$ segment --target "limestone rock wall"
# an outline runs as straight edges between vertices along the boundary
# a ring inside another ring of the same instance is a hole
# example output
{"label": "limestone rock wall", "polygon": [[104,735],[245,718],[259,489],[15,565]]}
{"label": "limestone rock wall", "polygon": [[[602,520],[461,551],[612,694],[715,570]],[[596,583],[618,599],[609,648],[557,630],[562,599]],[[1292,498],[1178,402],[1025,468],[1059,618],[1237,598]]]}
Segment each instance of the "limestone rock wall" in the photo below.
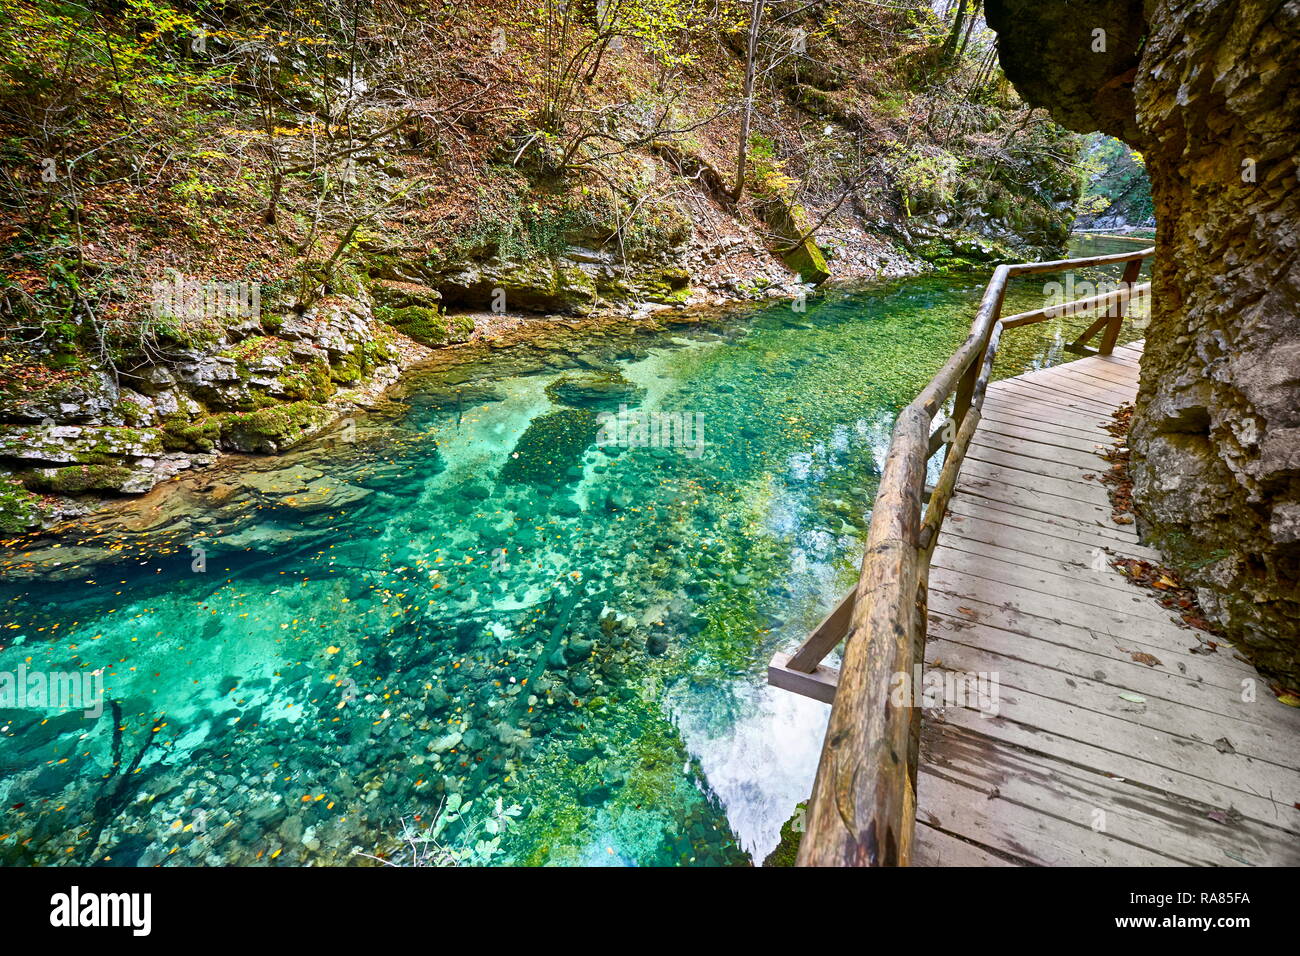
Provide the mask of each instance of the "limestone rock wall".
{"label": "limestone rock wall", "polygon": [[[1003,67],[1024,96],[1079,132],[1101,129],[1141,149],[1150,175],[1158,227],[1152,315],[1131,442],[1141,528],[1197,588],[1203,603],[1267,675],[1300,686],[1300,234],[1300,190],[1300,0],[1114,0],[1096,3],[988,0],[988,23],[999,32]],[[1106,29],[1110,42],[1105,52],[1092,50],[1096,28]]]}

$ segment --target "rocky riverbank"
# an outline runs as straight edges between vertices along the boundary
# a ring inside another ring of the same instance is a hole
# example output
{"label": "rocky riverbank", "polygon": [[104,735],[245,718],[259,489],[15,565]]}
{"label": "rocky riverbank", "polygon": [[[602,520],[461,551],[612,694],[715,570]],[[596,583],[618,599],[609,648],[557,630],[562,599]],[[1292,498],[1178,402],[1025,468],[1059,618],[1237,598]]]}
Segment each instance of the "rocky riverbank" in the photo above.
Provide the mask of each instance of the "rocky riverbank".
{"label": "rocky riverbank", "polygon": [[[472,342],[519,342],[562,326],[654,322],[656,314],[812,294],[814,290],[753,238],[737,230],[712,240],[691,239],[654,266],[616,266],[592,250],[574,250],[556,261],[530,265],[495,260],[446,272],[417,256],[373,253],[363,269],[344,269],[320,290],[328,293],[306,309],[296,302],[225,326],[210,337],[161,351],[125,371],[100,368],[63,376],[48,387],[23,391],[10,387],[0,399],[0,532],[12,535],[58,528],[61,523],[97,511],[116,498],[138,496],[186,472],[208,468],[224,454],[278,455],[378,402],[406,370],[432,359],[438,351]],[[935,268],[880,237],[849,227],[829,234],[826,246],[839,275],[848,280],[912,275]]]}

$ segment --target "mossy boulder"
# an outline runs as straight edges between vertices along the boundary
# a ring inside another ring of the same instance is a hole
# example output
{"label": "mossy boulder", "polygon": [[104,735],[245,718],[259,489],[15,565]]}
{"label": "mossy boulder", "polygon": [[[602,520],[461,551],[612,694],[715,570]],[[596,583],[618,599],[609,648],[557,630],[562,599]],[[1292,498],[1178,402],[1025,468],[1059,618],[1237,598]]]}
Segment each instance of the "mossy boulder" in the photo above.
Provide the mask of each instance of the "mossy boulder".
{"label": "mossy boulder", "polygon": [[473,333],[476,326],[473,318],[467,315],[460,315],[448,316],[449,343],[457,343],[467,341]]}
{"label": "mossy boulder", "polygon": [[991,265],[1021,261],[1024,257],[1000,242],[967,232],[955,231],[948,233],[929,232],[911,246],[911,252],[944,270],[955,271],[974,269],[986,269]]}
{"label": "mossy boulder", "polygon": [[244,392],[243,397],[238,401],[223,400],[223,404],[232,404],[244,410],[282,400],[323,402],[335,391],[329,360],[329,352],[310,343],[293,343],[274,336],[255,335],[218,353],[219,357],[234,360],[237,385],[227,393]]}
{"label": "mossy boulder", "polygon": [[298,401],[323,402],[333,394],[337,387],[331,375],[331,367],[324,356],[316,355],[308,359],[298,358],[297,362],[278,376],[283,397]]}
{"label": "mossy boulder", "polygon": [[596,301],[597,293],[595,278],[584,267],[575,266],[557,266],[555,270],[555,288],[561,304],[559,311],[582,313],[589,312]]}
{"label": "mossy boulder", "polygon": [[94,493],[138,494],[150,490],[157,480],[152,474],[134,470],[123,465],[91,464],[54,468],[38,469],[22,474],[23,485],[31,491],[63,495]]}
{"label": "mossy boulder", "polygon": [[276,454],[301,442],[327,426],[336,415],[328,408],[304,400],[293,403],[268,407],[249,412],[231,412],[218,416],[222,446],[228,449],[248,453]]}
{"label": "mossy boulder", "polygon": [[801,281],[818,285],[830,277],[830,271],[824,255],[816,243],[809,238],[804,240],[792,248],[782,253],[782,259],[789,268],[799,274]]}
{"label": "mossy boulder", "polygon": [[372,338],[359,343],[350,351],[336,357],[331,363],[329,373],[332,380],[341,385],[349,385],[359,381],[379,367],[390,364],[396,360],[398,352],[394,334],[388,327],[378,327],[373,330]]}
{"label": "mossy boulder", "polygon": [[372,300],[376,305],[396,309],[400,309],[414,306],[436,310],[441,306],[442,295],[438,290],[425,285],[404,281],[381,279],[371,283],[369,289]]}
{"label": "mossy boulder", "polygon": [[128,426],[141,427],[153,425],[158,421],[159,416],[154,406],[147,396],[122,387],[116,411],[121,420]]}
{"label": "mossy boulder", "polygon": [[629,299],[666,304],[676,304],[684,302],[691,295],[690,272],[680,265],[651,266],[643,270],[634,270],[630,268],[621,276],[612,280],[598,281],[598,286],[601,296],[610,300]]}
{"label": "mossy boulder", "polygon": [[757,184],[756,191],[759,197],[757,207],[759,214],[772,230],[776,239],[777,250],[788,267],[799,274],[802,282],[818,285],[830,278],[831,274],[824,255],[812,237],[812,224],[803,208],[793,198],[786,184],[772,177],[766,177]]}
{"label": "mossy boulder", "polygon": [[377,317],[408,337],[424,345],[435,348],[468,340],[474,329],[473,320],[466,316],[448,316],[435,308],[420,306],[409,306],[397,309],[382,307],[376,310]]}

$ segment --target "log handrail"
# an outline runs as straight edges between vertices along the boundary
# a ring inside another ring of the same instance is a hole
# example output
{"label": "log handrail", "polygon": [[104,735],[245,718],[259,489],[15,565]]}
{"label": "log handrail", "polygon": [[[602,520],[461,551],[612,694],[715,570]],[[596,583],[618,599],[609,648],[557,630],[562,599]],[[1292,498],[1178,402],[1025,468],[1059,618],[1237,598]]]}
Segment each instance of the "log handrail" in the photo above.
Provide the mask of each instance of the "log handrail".
{"label": "log handrail", "polygon": [[[921,708],[891,702],[895,674],[911,679],[914,664],[924,659],[930,559],[969,444],[975,434],[1003,330],[1106,306],[1108,311],[1067,348],[1092,355],[1085,342],[1104,330],[1097,354],[1111,354],[1129,301],[1144,294],[1150,284],[1136,285],[1142,262],[1156,251],[1151,246],[1133,253],[998,266],[984,292],[968,337],[896,421],[873,510],[857,586],[790,657],[778,654],[768,672],[775,684],[779,673],[801,680],[817,671],[818,690],[798,690],[820,698],[828,686],[835,695],[798,856],[798,865],[905,865],[909,862],[915,818]],[[1127,262],[1118,290],[1001,319],[1002,304],[1010,277]],[[848,637],[838,677],[828,684],[820,661],[844,638]],[[940,477],[926,497],[925,479],[928,460],[941,449],[947,449]],[[952,396],[954,409],[941,427],[932,431],[932,422]]]}

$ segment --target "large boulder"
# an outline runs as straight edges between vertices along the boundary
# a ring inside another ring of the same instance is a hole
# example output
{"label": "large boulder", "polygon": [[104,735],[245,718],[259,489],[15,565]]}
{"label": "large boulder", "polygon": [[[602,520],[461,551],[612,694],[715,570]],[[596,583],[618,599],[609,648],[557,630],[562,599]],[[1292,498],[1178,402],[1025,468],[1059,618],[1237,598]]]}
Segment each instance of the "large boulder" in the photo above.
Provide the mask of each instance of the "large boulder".
{"label": "large boulder", "polygon": [[593,311],[597,296],[593,269],[585,264],[542,257],[528,261],[497,258],[466,263],[444,273],[436,281],[447,303],[477,309],[495,309],[584,314]]}
{"label": "large boulder", "polygon": [[813,225],[803,208],[789,195],[786,187],[762,182],[759,187],[760,194],[756,207],[776,238],[778,251],[787,267],[799,274],[801,282],[819,285],[829,279],[831,274],[824,255],[813,238]]}
{"label": "large boulder", "polygon": [[220,416],[220,436],[222,446],[230,450],[247,453],[277,454],[300,443],[329,425],[335,418],[334,410],[302,400],[291,404],[273,406],[246,413],[232,412]]}

